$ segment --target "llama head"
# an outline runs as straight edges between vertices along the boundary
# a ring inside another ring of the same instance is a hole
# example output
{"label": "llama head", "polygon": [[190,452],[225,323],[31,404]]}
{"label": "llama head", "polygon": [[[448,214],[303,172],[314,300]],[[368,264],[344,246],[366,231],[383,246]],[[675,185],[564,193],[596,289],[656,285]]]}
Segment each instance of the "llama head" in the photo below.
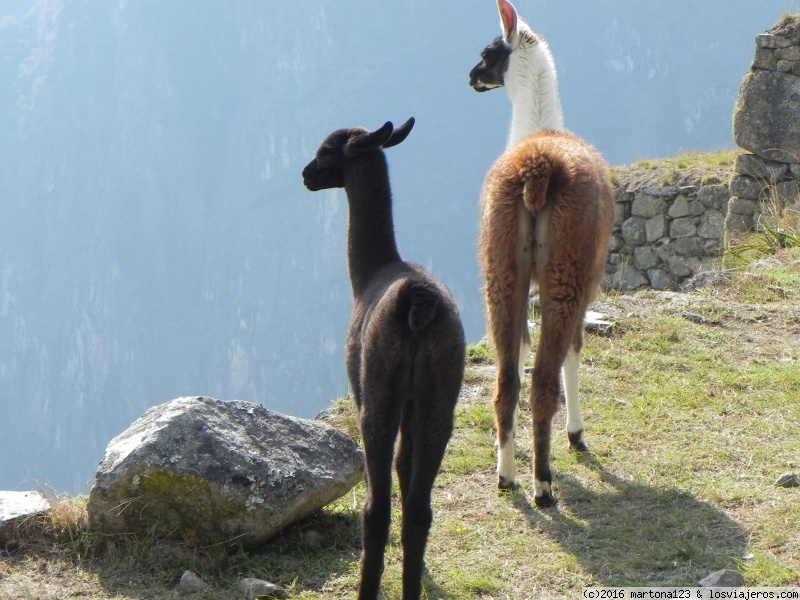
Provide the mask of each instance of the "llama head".
{"label": "llama head", "polygon": [[311,191],[344,187],[345,183],[344,171],[349,160],[364,153],[377,151],[397,145],[407,137],[416,122],[413,117],[396,129],[389,120],[380,128],[372,132],[362,127],[337,130],[329,135],[320,146],[314,158],[303,170],[302,174],[305,187]]}
{"label": "llama head", "polygon": [[529,49],[539,43],[539,39],[523,19],[518,14],[513,5],[506,0],[497,0],[503,35],[494,39],[481,53],[481,60],[470,72],[470,84],[475,91],[483,92],[506,85],[505,78],[513,52],[522,56],[527,53]]}

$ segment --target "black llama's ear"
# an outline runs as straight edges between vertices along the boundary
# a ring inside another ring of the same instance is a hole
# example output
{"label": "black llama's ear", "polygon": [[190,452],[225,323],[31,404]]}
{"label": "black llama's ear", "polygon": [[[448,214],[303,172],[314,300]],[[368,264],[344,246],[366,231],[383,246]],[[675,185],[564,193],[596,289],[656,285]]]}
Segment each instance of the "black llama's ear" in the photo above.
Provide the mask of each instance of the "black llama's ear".
{"label": "black llama's ear", "polygon": [[372,132],[361,133],[350,138],[344,148],[345,155],[349,157],[353,157],[368,151],[377,149],[382,147],[392,135],[393,127],[391,122],[387,121],[382,127]]}
{"label": "black llama's ear", "polygon": [[415,123],[414,117],[408,118],[410,119],[400,126],[394,129],[389,139],[383,144],[382,148],[389,148],[397,145],[404,141],[412,129]]}
{"label": "black llama's ear", "polygon": [[501,24],[503,31],[503,39],[510,45],[517,34],[518,19],[516,10],[512,4],[506,0],[497,0],[497,4],[501,19]]}

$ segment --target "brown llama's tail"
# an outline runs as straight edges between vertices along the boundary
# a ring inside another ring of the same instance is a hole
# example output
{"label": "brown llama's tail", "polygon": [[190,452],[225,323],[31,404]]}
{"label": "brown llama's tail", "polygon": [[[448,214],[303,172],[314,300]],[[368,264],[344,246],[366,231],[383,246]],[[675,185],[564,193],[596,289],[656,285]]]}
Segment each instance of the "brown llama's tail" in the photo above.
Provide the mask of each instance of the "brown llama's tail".
{"label": "brown llama's tail", "polygon": [[425,329],[435,318],[440,299],[438,290],[433,286],[425,282],[414,282],[409,285],[406,291],[408,295],[410,303],[408,314],[408,324],[413,334],[417,335]]}
{"label": "brown llama's tail", "polygon": [[543,209],[547,200],[547,195],[556,166],[552,158],[544,154],[540,153],[526,156],[519,170],[519,175],[523,188],[523,199],[525,204],[530,211],[536,213]]}

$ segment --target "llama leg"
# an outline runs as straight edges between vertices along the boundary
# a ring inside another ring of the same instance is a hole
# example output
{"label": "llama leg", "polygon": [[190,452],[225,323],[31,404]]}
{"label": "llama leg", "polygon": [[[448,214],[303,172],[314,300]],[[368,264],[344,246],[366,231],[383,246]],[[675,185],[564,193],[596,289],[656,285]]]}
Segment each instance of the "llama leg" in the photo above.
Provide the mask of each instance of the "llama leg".
{"label": "llama leg", "polygon": [[549,461],[551,438],[552,419],[558,407],[560,387],[559,382],[560,365],[553,359],[539,360],[544,344],[540,344],[533,372],[531,399],[533,426],[534,450],[533,454],[534,470],[534,497],[536,505],[540,507],[550,507],[556,502],[551,490],[552,484],[552,476]]}
{"label": "llama leg", "polygon": [[[496,391],[493,403],[497,433],[497,448],[498,462],[497,466],[498,482],[498,489],[513,489],[515,485],[516,468],[514,459],[515,447],[516,412],[520,389],[520,361],[519,353],[524,345],[520,343],[518,334],[514,335],[509,332],[506,343],[495,343],[495,350],[497,357],[497,368]],[[514,319],[518,325],[520,319]],[[513,333],[515,328],[510,328]],[[523,312],[517,309],[517,313]]]}
{"label": "llama leg", "polygon": [[[534,443],[534,493],[537,506],[544,507],[550,506],[556,502],[551,489],[552,481],[549,457],[550,453],[552,421],[560,402],[560,374],[573,341],[573,332],[580,317],[579,304],[571,300],[572,285],[559,285],[557,297],[550,293],[542,293],[540,297],[542,304],[542,328],[533,371],[531,397]],[[569,366],[577,366],[577,362],[573,362]],[[567,385],[574,385],[570,380]]]}
{"label": "llama leg", "polygon": [[358,596],[359,600],[370,600],[377,599],[384,565],[384,554],[388,536],[391,517],[391,462],[380,461],[379,466],[367,459],[367,497],[363,506],[361,518],[362,540],[361,575]]}
{"label": "llama leg", "polygon": [[452,413],[458,394],[457,390],[445,393],[440,390],[438,400],[423,396],[419,405],[417,420],[414,426],[413,457],[408,489],[404,497],[402,506],[403,586],[403,600],[418,600],[421,593],[421,583],[424,566],[424,554],[433,518],[431,503],[432,489],[444,455],[448,441],[452,432]]}
{"label": "llama leg", "polygon": [[387,543],[391,518],[391,474],[394,442],[397,429],[397,418],[391,414],[391,403],[384,403],[382,407],[387,414],[382,414],[368,403],[377,399],[371,396],[362,407],[361,426],[365,454],[367,495],[362,511],[361,520],[362,540],[361,575],[358,596],[359,600],[373,600],[378,598],[381,577],[383,572],[385,547]]}
{"label": "llama leg", "polygon": [[532,349],[532,345],[530,335],[530,331],[528,325],[529,303],[528,299],[526,298],[524,314],[522,321],[521,339],[519,361],[519,373],[520,381],[524,381],[525,375],[526,362]]}
{"label": "llama leg", "polygon": [[[511,240],[517,250],[512,253],[494,245],[486,244],[483,251],[488,263],[484,267],[489,336],[495,349],[497,369],[495,392],[493,403],[497,433],[498,472],[498,488],[503,489],[513,489],[515,485],[516,470],[514,461],[516,413],[519,396],[521,378],[524,374],[524,363],[530,349],[527,322],[528,293],[530,289],[532,256],[529,236],[532,225],[530,218],[523,207],[518,209],[517,236]],[[498,241],[487,236],[494,244]]]}
{"label": "llama leg", "polygon": [[[431,504],[431,491],[438,467],[434,469],[435,457],[429,456],[420,462],[429,464],[421,464],[415,465],[416,469],[411,487],[403,504],[402,540],[403,550],[403,600],[418,600],[421,593],[421,583],[424,566],[424,554],[431,525],[433,518]],[[423,475],[418,475],[417,470],[426,471]]]}
{"label": "llama leg", "polygon": [[[509,434],[507,443],[501,444],[499,433],[501,429],[498,425],[498,439],[496,443],[498,455],[498,488],[503,489],[510,489],[514,487],[515,475],[515,444],[517,424],[516,419],[516,406],[511,411],[510,422],[506,427]],[[518,363],[519,381],[523,381],[525,377],[525,364],[531,350],[530,334],[528,328],[527,318],[524,318]],[[509,392],[514,398],[518,398],[520,384],[515,392]],[[527,304],[525,314],[527,316]]]}
{"label": "llama leg", "polygon": [[562,369],[562,375],[566,400],[566,429],[571,448],[577,451],[589,451],[584,439],[584,426],[581,414],[578,393],[580,354],[582,342],[582,322],[575,336],[575,340],[568,350]]}
{"label": "llama leg", "polygon": [[401,429],[401,436],[396,461],[396,468],[398,475],[402,512],[403,580],[403,597],[417,600],[421,592],[421,580],[424,567],[424,551],[432,517],[429,504],[427,519],[425,511],[420,512],[417,506],[414,473],[416,467],[414,454],[413,418],[404,414]]}

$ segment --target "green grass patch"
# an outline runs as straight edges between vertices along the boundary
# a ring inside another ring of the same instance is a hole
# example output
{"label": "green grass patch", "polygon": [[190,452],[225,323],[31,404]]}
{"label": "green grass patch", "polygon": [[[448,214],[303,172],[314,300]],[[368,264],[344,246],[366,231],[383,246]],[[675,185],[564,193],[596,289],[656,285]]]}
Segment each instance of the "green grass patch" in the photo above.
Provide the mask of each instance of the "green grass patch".
{"label": "green grass patch", "polygon": [[[516,461],[520,488],[512,493],[496,490],[493,411],[494,370],[486,343],[475,345],[454,419],[454,432],[433,492],[434,521],[427,551],[424,599],[511,598],[574,598],[584,586],[693,586],[711,572],[725,567],[740,571],[750,586],[796,586],[800,578],[800,491],[773,485],[782,473],[800,470],[800,320],[800,254],[784,248],[781,260],[752,272],[730,273],[731,286],[684,295],[644,292],[600,298],[615,309],[615,324],[610,336],[585,335],[579,390],[590,453],[578,454],[568,449],[562,410],[555,417],[551,458],[558,504],[542,511],[532,503],[530,383],[525,380],[519,409]],[[66,500],[48,520],[31,524],[18,548],[0,560],[0,597],[47,598],[41,582],[57,572],[60,597],[84,597],[91,600],[176,599],[183,597],[174,584],[185,569],[192,569],[212,585],[199,598],[207,600],[235,597],[238,577],[260,577],[285,586],[288,599],[352,599],[358,584],[360,545],[359,519],[366,491],[363,482],[343,497],[254,552],[199,544],[196,539],[168,544],[156,538],[102,537],[87,532],[83,499]],[[401,511],[395,485],[390,540],[386,553],[383,598],[399,598],[401,587]],[[334,402],[325,420],[357,437],[357,418],[351,397]]]}
{"label": "green grass patch", "polygon": [[468,345],[466,349],[466,356],[467,364],[487,364],[493,362],[493,354],[487,340],[484,339],[478,343]]}

